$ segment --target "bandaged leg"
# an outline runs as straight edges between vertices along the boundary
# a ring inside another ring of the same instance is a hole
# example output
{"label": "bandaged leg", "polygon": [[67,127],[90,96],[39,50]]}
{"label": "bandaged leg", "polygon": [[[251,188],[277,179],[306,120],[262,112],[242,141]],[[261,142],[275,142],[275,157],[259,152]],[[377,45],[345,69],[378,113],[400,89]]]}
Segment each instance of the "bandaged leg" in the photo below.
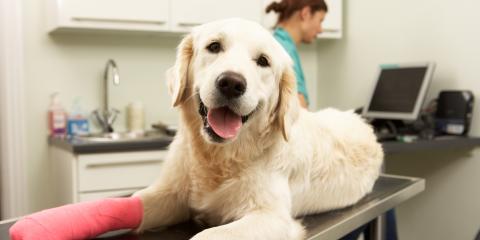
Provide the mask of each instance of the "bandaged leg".
{"label": "bandaged leg", "polygon": [[129,198],[111,198],[88,202],[67,205],[42,211],[26,216],[13,225],[10,229],[10,235],[12,240],[31,240],[35,239],[54,240],[81,239],[86,239],[93,238],[105,232],[122,229],[135,229],[140,225],[143,215],[143,206],[139,197],[131,197]]}

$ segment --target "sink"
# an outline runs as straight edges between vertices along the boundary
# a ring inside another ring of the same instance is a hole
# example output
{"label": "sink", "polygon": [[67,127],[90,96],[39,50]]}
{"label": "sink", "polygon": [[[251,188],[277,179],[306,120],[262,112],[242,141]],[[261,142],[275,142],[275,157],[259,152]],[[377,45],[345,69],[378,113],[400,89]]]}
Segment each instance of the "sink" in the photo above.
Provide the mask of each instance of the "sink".
{"label": "sink", "polygon": [[169,137],[168,135],[163,132],[159,131],[148,131],[144,132],[123,132],[101,133],[93,133],[86,135],[81,135],[72,137],[81,141],[96,142],[109,142],[116,141],[114,142],[121,141],[133,141],[150,140],[162,138]]}

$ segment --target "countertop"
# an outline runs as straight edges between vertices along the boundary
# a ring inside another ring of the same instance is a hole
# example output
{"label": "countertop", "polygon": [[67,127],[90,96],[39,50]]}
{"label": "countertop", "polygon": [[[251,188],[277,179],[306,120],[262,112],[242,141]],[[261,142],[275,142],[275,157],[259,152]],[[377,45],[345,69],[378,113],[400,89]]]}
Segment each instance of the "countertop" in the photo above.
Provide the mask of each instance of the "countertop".
{"label": "countertop", "polygon": [[[173,136],[164,134],[158,137],[132,140],[93,142],[80,140],[75,138],[56,138],[50,137],[48,141],[51,146],[58,147],[77,154],[95,153],[116,152],[137,151],[160,150],[167,149],[169,144],[173,141]],[[432,151],[464,148],[472,148],[480,145],[480,137],[443,136],[430,140],[417,140],[412,142],[390,141],[381,142],[386,155],[393,154],[428,150]]]}
{"label": "countertop", "polygon": [[[382,175],[377,181],[372,192],[366,196],[356,204],[350,207],[314,215],[310,215],[302,218],[302,222],[306,226],[307,232],[307,240],[337,239],[375,218],[390,209],[420,193],[425,189],[425,183],[424,179],[391,175]],[[102,239],[121,240],[138,240],[161,239],[183,240],[190,238],[202,229],[191,222],[181,224],[177,225],[160,232],[148,233],[141,235],[135,235],[114,233],[110,233],[102,236]],[[8,234],[9,227],[13,225],[14,221],[0,222],[0,239],[9,239]]]}
{"label": "countertop", "polygon": [[154,150],[162,150],[167,149],[168,145],[173,141],[173,136],[164,134],[154,138],[141,138],[133,140],[122,140],[104,141],[96,142],[83,140],[78,138],[70,137],[49,137],[48,141],[50,145],[61,148],[76,154],[100,153],[113,152],[145,151]]}

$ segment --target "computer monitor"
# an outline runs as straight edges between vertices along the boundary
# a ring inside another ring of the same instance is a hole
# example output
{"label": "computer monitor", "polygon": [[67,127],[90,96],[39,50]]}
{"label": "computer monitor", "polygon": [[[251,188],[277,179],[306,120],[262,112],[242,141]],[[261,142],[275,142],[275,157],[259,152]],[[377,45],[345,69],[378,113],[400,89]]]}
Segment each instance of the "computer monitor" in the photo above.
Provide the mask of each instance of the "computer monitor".
{"label": "computer monitor", "polygon": [[362,115],[366,118],[400,120],[413,120],[417,119],[423,103],[430,82],[432,77],[435,65],[433,62],[427,62],[423,63],[389,64],[381,65],[377,77],[377,82],[369,99],[368,104],[364,107]]}

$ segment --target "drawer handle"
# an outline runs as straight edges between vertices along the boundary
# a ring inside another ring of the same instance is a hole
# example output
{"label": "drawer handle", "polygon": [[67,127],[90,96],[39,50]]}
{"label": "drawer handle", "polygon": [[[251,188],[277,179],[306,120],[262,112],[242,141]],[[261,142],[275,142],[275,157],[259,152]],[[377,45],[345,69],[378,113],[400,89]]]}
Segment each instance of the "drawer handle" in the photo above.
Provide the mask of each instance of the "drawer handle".
{"label": "drawer handle", "polygon": [[138,24],[165,24],[166,22],[167,21],[162,21],[156,20],[158,21],[152,20],[132,20],[122,19],[118,19],[110,18],[112,19],[104,18],[84,17],[72,17],[73,22],[74,21],[78,21],[97,22],[118,23]]}
{"label": "drawer handle", "polygon": [[328,33],[336,33],[340,31],[339,29],[323,29],[323,32]]}
{"label": "drawer handle", "polygon": [[147,164],[160,163],[164,161],[160,160],[144,160],[142,161],[131,161],[121,162],[103,163],[88,164],[87,163],[86,168],[93,168],[112,167],[127,166],[132,165]]}
{"label": "drawer handle", "polygon": [[180,22],[177,24],[183,27],[193,27],[201,25],[203,23],[188,22]]}

